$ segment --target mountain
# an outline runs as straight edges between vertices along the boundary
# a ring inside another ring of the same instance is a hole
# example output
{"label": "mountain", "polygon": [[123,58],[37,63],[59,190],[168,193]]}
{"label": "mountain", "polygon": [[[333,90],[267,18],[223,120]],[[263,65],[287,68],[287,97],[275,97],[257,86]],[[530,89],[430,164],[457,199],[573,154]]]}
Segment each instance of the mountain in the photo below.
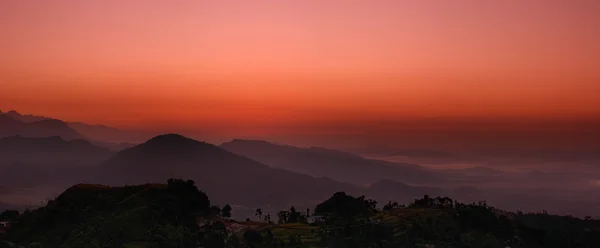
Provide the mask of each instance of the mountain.
{"label": "mountain", "polygon": [[113,154],[110,150],[93,145],[88,141],[79,139],[75,140],[67,141],[60,137],[56,136],[40,138],[30,138],[19,136],[8,137],[0,138],[0,164],[9,163],[21,163],[35,165],[53,166],[60,165],[77,165],[81,166],[90,165],[95,165],[109,158]]}
{"label": "mountain", "polygon": [[129,148],[133,147],[137,144],[125,142],[120,143],[101,141],[90,141],[92,144],[101,147],[106,148],[112,151],[120,151]]}
{"label": "mountain", "polygon": [[0,114],[0,137],[14,136],[18,135],[26,137],[40,137],[59,136],[66,140],[81,139],[85,137],[69,127],[65,122],[54,119],[46,119],[27,123],[9,116],[8,114]]}
{"label": "mountain", "polygon": [[0,138],[0,186],[13,187],[42,187],[47,188],[51,186],[60,187],[71,185],[78,182],[84,181],[92,175],[94,166],[104,161],[112,156],[113,152],[105,148],[97,147],[84,140],[78,140],[66,141],[59,137],[33,138],[29,138],[18,136]]}
{"label": "mountain", "polygon": [[13,135],[23,130],[24,129],[26,124],[9,116],[4,114],[0,114],[0,136]]}
{"label": "mountain", "polygon": [[0,110],[0,114],[5,114],[6,115],[14,119],[18,120],[22,122],[28,123],[51,119],[51,118],[46,117],[42,116],[28,115],[23,115],[18,112],[14,110],[10,110],[9,112],[3,113]]}
{"label": "mountain", "polygon": [[90,139],[99,141],[107,143],[114,146],[115,145],[131,143],[137,143],[141,141],[147,140],[150,136],[146,134],[134,131],[124,130],[112,127],[101,125],[90,125],[85,123],[77,122],[67,122],[68,126],[73,129]]}
{"label": "mountain", "polygon": [[403,183],[390,180],[380,180],[370,186],[365,194],[378,201],[383,202],[391,201],[406,202],[411,202],[415,199],[423,197],[424,195],[435,196],[440,196],[445,195],[444,190],[438,188],[430,187],[425,187],[413,186]]}
{"label": "mountain", "polygon": [[[106,142],[110,142],[110,145],[130,142],[139,142],[148,139],[149,135],[133,131],[123,130],[117,128],[101,125],[94,125],[78,122],[69,122],[59,121],[65,124],[57,124],[57,120],[49,117],[25,114],[21,114],[15,110],[11,110],[5,113],[0,110],[0,115],[4,115],[18,121],[26,124],[41,123],[51,124],[53,123],[58,127],[71,129],[70,134],[74,131],[78,133],[77,138],[85,137],[91,140]],[[24,136],[43,137],[46,135],[34,134],[29,134],[21,130],[22,131],[13,131],[8,135],[15,135],[20,134]],[[70,139],[72,137],[57,133],[52,134],[60,136]],[[2,132],[0,132],[0,136],[2,136]],[[51,121],[49,122],[42,122],[44,121]]]}
{"label": "mountain", "polygon": [[322,148],[301,148],[290,146],[273,144],[265,141],[249,140],[241,140],[237,139],[230,142],[224,143],[220,146],[229,151],[252,159],[271,166],[317,177],[327,177],[339,181],[362,185],[368,185],[383,179],[397,180],[410,183],[420,184],[424,184],[432,182],[438,182],[443,179],[435,173],[426,170],[418,165],[402,163],[395,163],[379,160],[368,159],[358,156],[340,151]]}
{"label": "mountain", "polygon": [[272,205],[288,206],[293,203],[317,201],[334,192],[342,190],[354,191],[352,186],[334,181],[326,178],[315,178],[280,169],[273,168],[245,157],[237,155],[216,146],[174,134],[168,134],[155,137],[144,143],[120,152],[99,166],[96,181],[104,184],[115,185],[164,182],[167,178],[187,178],[195,180],[199,188],[214,196],[216,202],[243,205],[265,206]]}

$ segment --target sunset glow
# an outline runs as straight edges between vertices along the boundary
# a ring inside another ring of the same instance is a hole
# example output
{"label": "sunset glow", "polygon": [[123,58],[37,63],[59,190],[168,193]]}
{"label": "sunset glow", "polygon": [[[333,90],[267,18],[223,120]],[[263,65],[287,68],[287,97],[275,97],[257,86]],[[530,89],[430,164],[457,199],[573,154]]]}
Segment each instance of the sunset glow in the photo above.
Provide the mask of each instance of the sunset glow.
{"label": "sunset glow", "polygon": [[330,123],[463,116],[489,118],[553,119],[557,120],[592,119],[600,116],[600,59],[600,4],[595,1],[242,1],[153,1],[4,1],[0,3],[0,108],[47,115],[67,120],[138,128],[167,127],[247,134],[263,133],[272,128]]}

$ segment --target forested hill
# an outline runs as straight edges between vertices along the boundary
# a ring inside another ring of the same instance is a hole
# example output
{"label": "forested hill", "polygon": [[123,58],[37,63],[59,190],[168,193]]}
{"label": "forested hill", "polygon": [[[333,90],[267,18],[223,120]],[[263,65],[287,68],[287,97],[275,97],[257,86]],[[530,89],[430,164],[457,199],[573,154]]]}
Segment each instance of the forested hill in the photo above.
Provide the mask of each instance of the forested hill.
{"label": "forested hill", "polygon": [[[168,184],[151,184],[136,186],[114,187],[82,184],[71,187],[55,199],[49,202],[45,207],[25,213],[16,220],[8,234],[8,239],[12,242],[24,245],[32,243],[38,243],[45,247],[121,247],[125,244],[132,243],[145,243],[151,245],[168,245],[175,237],[179,243],[194,245],[196,241],[191,235],[199,230],[196,221],[196,216],[206,214],[210,204],[208,197],[196,188],[193,181],[169,180]],[[178,233],[179,237],[169,236],[173,232]]]}
{"label": "forested hill", "polygon": [[118,248],[195,248],[199,247],[216,248],[314,248],[318,247],[339,248],[411,248],[415,247],[458,248],[600,248],[600,220],[580,219],[567,216],[555,216],[544,213],[530,214],[505,212],[489,206],[484,202],[464,205],[446,197],[424,197],[404,206],[390,201],[381,210],[376,202],[363,196],[355,197],[340,191],[311,210],[297,212],[294,207],[263,219],[261,211],[257,210],[258,222],[254,220],[238,221],[220,217],[229,217],[232,209],[228,204],[222,208],[211,206],[207,195],[197,189],[193,181],[171,179],[165,184],[149,184],[137,186],[113,187],[98,185],[81,184],[71,187],[44,207],[19,215],[13,211],[0,215],[0,221],[8,220],[13,223],[6,236],[0,235],[0,247],[11,247],[16,244],[22,247],[79,248],[99,247]]}

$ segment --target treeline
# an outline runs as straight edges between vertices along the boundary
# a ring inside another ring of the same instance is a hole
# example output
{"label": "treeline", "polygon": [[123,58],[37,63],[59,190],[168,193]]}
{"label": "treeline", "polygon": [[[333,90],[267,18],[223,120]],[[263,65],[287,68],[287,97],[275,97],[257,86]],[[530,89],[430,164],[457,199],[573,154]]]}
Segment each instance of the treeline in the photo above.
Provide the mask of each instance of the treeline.
{"label": "treeline", "polygon": [[[171,179],[165,184],[117,187],[109,187],[97,185],[75,185],[42,208],[20,214],[14,211],[6,211],[0,215],[0,220],[8,220],[13,224],[4,238],[11,243],[0,242],[0,247],[12,247],[12,243],[20,247],[69,248],[87,248],[92,247],[125,248],[190,248],[194,247],[221,248],[277,248],[281,247],[376,248],[420,247],[499,248],[509,247],[546,248],[570,247],[595,248],[600,247],[600,221],[563,216],[555,216],[544,213],[529,214],[505,212],[489,206],[484,202],[463,204],[446,197],[433,197],[425,196],[407,205],[389,202],[381,209],[377,208],[377,202],[363,196],[355,197],[339,192],[315,207],[313,211],[297,211],[294,207],[278,213],[276,221],[263,214],[261,209],[257,209],[256,216],[265,223],[261,228],[231,234],[223,222],[215,221],[200,228],[197,219],[217,219],[231,216],[231,206],[211,206],[208,196],[197,189],[193,181]],[[308,230],[302,234],[274,232],[278,227],[291,226]],[[309,224],[306,218],[312,215],[322,216],[321,221]]]}

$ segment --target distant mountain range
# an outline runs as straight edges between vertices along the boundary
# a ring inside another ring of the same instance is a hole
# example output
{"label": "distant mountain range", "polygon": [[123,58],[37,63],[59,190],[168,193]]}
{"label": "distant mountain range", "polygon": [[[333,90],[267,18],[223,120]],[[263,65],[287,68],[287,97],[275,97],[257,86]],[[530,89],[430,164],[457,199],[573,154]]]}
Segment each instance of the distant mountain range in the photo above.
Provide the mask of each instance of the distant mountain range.
{"label": "distant mountain range", "polygon": [[235,154],[213,145],[174,134],[169,134],[156,137],[144,143],[120,152],[99,166],[94,183],[100,183],[112,185],[147,183],[160,183],[169,178],[185,178],[195,180],[197,185],[218,202],[224,202],[243,205],[274,205],[298,203],[311,203],[338,191],[356,191],[354,186],[325,178],[315,178],[281,169],[273,168],[245,157]]}
{"label": "distant mountain range", "polygon": [[50,166],[71,165],[77,165],[81,166],[90,165],[95,165],[109,158],[113,153],[106,148],[96,146],[85,140],[79,139],[67,141],[62,138],[57,136],[38,138],[31,138],[19,136],[12,136],[10,137],[0,138],[0,164],[7,163],[22,163],[32,165]]}
{"label": "distant mountain range", "polygon": [[15,136],[19,135],[26,137],[41,137],[58,136],[67,140],[82,139],[85,137],[71,128],[64,122],[59,120],[51,119],[38,120],[31,122],[24,122],[9,115],[10,112],[6,114],[0,114],[0,137]]}
{"label": "distant mountain range", "polygon": [[[574,161],[578,154],[585,161],[590,161],[588,171],[556,172],[552,173],[503,171],[496,169],[505,164],[515,164],[512,160],[499,160],[500,165],[487,164],[459,169],[430,169],[414,164],[371,159],[336,150],[313,147],[305,148],[276,144],[258,140],[234,140],[217,146],[173,134],[154,137],[144,142],[120,142],[141,135],[110,127],[67,122],[45,117],[20,114],[16,111],[0,112],[0,198],[7,202],[6,197],[19,188],[44,189],[33,201],[40,201],[53,190],[78,183],[97,183],[115,185],[152,183],[161,183],[170,178],[192,179],[218,203],[238,204],[246,207],[287,206],[298,203],[311,204],[323,199],[338,191],[367,195],[381,202],[392,200],[407,202],[424,194],[435,195],[448,195],[460,200],[488,200],[506,208],[540,208],[550,206],[560,209],[569,209],[569,213],[575,213],[578,208],[583,214],[597,204],[597,177],[593,172],[597,154],[590,151],[575,154],[540,151],[553,161]],[[424,150],[411,150],[400,155],[432,157],[454,158],[445,154]],[[585,199],[579,202],[561,200],[566,197]],[[377,152],[376,147],[369,152]]]}
{"label": "distant mountain range", "polygon": [[330,149],[312,147],[310,148],[302,148],[284,145],[278,145],[264,141],[254,140],[243,140],[237,139],[230,142],[222,143],[221,147],[234,153],[239,154],[273,167],[285,169],[299,173],[309,175],[316,177],[326,177],[340,181],[353,183],[359,185],[368,185],[383,179],[396,180],[416,184],[425,184],[433,182],[439,183],[444,178],[434,172],[425,169],[417,165],[404,163],[396,163],[379,160],[368,159],[348,153]]}
{"label": "distant mountain range", "polygon": [[0,110],[0,137],[12,136],[19,135],[27,137],[38,137],[59,136],[67,140],[76,139],[87,139],[93,141],[100,142],[104,145],[116,148],[124,146],[120,144],[135,143],[148,139],[151,136],[141,133],[132,131],[128,131],[102,125],[91,125],[79,122],[66,122],[48,117],[22,114],[14,110],[11,110],[5,113]]}
{"label": "distant mountain range", "polygon": [[[68,123],[47,117],[21,114],[13,110],[5,113],[0,111],[0,176],[2,183],[14,186],[61,185],[90,181],[116,185],[155,182],[163,182],[169,178],[194,178],[201,188],[219,197],[214,199],[224,203],[235,198],[237,204],[279,204],[298,201],[303,203],[322,199],[337,191],[366,192],[368,184],[375,183],[382,178],[423,182],[434,179],[431,173],[416,165],[365,159],[348,153],[322,148],[301,148],[271,144],[263,141],[249,141],[235,140],[219,147],[173,134],[157,136],[140,145],[106,141],[126,136],[124,131],[111,127],[78,123]],[[247,147],[258,149],[257,153],[266,152],[280,156],[272,158],[249,153]],[[123,151],[116,153],[106,148]]]}

